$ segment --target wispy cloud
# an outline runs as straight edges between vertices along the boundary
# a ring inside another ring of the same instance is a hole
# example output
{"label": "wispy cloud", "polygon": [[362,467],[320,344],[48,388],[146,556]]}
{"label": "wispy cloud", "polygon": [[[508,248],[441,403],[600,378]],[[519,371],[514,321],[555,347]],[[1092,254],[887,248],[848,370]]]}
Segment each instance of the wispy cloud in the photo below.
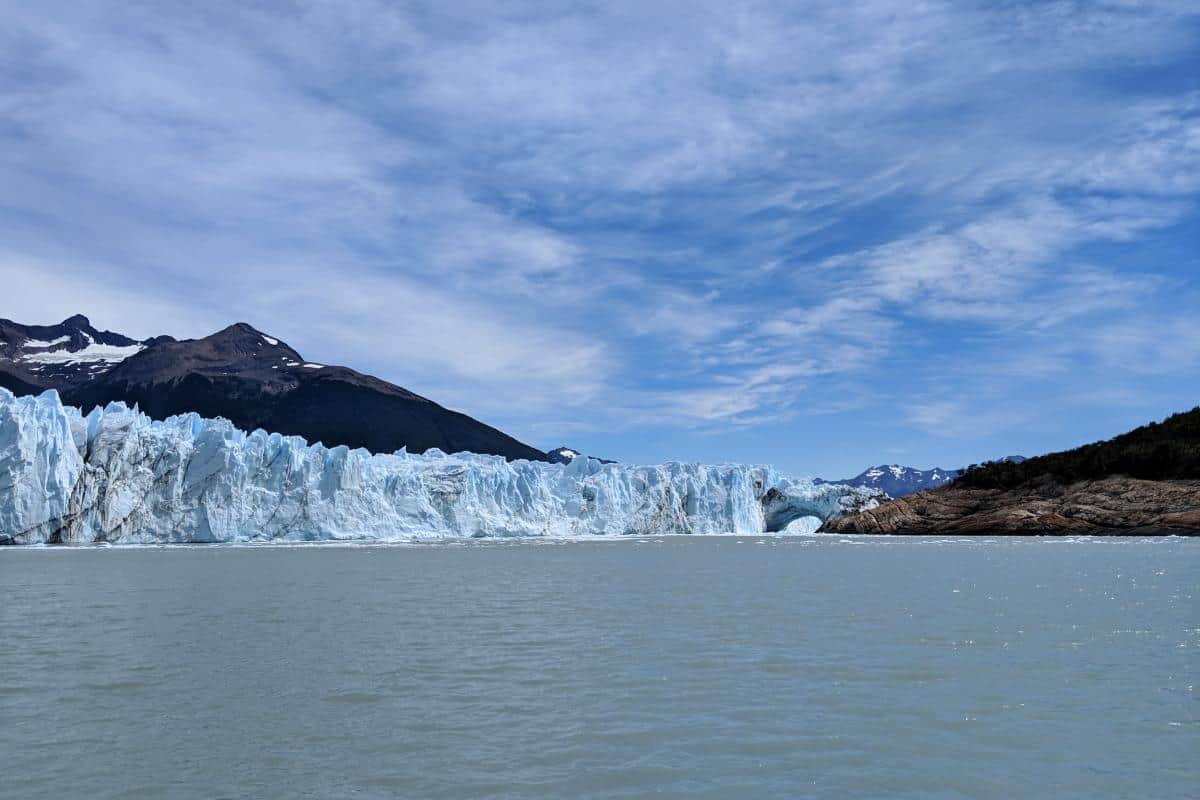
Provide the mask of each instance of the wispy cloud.
{"label": "wispy cloud", "polygon": [[[1027,392],[1067,375],[1093,383],[1116,361],[1134,359],[1136,373],[1166,380],[1189,368],[1197,262],[1179,259],[1194,232],[1200,181],[1200,111],[1195,44],[1200,18],[1190,3],[807,3],[622,3],[550,7],[539,3],[406,5],[364,0],[296,6],[266,3],[216,8],[169,2],[149,7],[93,2],[3,5],[6,24],[0,34],[0,225],[9,295],[0,315],[50,319],[83,310],[114,328],[195,336],[238,316],[279,334],[315,358],[356,364],[529,436],[559,438],[546,428],[619,437],[636,457],[653,457],[639,428],[803,430],[809,410],[854,405],[855,413],[903,415],[919,431],[957,411],[965,393],[999,403],[983,375],[1005,373]],[[1014,425],[1011,415],[979,411],[992,426]]]}

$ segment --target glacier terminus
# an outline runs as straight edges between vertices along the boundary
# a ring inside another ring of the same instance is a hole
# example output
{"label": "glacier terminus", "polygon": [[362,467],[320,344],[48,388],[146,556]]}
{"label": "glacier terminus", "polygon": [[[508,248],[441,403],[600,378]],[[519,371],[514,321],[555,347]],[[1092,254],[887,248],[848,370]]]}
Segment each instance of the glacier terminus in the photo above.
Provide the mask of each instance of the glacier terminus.
{"label": "glacier terminus", "polygon": [[157,421],[118,401],[85,413],[63,404],[55,390],[20,398],[0,388],[0,544],[291,542],[337,540],[402,541],[462,537],[797,533],[814,532],[824,520],[844,512],[875,507],[881,494],[872,490],[784,477],[770,467],[671,463],[655,466],[608,464],[586,457],[563,464],[506,460],[499,456],[441,452],[372,454],[365,450],[310,444],[300,437],[239,430],[228,421],[185,414]]}

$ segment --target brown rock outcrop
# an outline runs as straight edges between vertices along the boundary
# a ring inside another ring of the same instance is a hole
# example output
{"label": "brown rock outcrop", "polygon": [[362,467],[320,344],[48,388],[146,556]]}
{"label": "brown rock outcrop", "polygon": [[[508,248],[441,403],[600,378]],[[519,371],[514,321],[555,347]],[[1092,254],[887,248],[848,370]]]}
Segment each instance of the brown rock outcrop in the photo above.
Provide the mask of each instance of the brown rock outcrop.
{"label": "brown rock outcrop", "polygon": [[1122,477],[1111,477],[1099,480],[1083,481],[1065,486],[1049,479],[1006,490],[959,488],[953,484],[890,501],[874,509],[851,514],[825,522],[822,532],[893,534],[957,533],[966,534],[1125,534],[1168,533],[1200,535],[1200,480],[1141,480]]}

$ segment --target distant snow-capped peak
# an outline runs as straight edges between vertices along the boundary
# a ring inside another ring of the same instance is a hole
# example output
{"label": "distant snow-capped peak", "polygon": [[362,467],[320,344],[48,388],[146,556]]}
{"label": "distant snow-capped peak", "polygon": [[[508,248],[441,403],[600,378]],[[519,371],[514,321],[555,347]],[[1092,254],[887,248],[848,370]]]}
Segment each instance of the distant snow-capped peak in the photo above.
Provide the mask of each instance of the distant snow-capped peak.
{"label": "distant snow-capped peak", "polygon": [[834,481],[818,480],[823,483],[842,483],[854,486],[880,489],[892,497],[898,497],[945,484],[956,478],[960,471],[937,468],[925,470],[894,464],[873,466],[853,478]]}
{"label": "distant snow-capped peak", "polygon": [[[940,486],[952,481],[962,473],[960,469],[948,470],[937,467],[926,470],[894,464],[872,466],[855,477],[842,480],[829,480],[817,479],[817,483],[841,483],[853,486],[880,489],[893,498]],[[1019,463],[1025,459],[1021,456],[1007,456],[998,460]]]}
{"label": "distant snow-capped peak", "polygon": [[547,452],[547,456],[552,463],[559,463],[566,464],[571,462],[581,454],[577,451],[566,447],[560,447]]}
{"label": "distant snow-capped peak", "polygon": [[[580,451],[563,446],[546,452],[547,459],[552,463],[568,464],[583,455]],[[596,458],[602,463],[617,463],[608,459]],[[588,457],[595,458],[593,455]]]}

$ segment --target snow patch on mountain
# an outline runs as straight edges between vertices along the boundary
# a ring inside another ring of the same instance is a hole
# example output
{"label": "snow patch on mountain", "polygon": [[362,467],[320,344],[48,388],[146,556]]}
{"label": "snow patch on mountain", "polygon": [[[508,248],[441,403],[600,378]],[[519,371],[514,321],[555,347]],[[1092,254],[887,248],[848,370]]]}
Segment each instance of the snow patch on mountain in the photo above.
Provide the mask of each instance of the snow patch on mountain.
{"label": "snow patch on mountain", "polygon": [[21,345],[25,349],[43,349],[53,347],[70,342],[70,336],[62,336],[52,340],[42,340],[28,339]]}
{"label": "snow patch on mountain", "polygon": [[878,505],[878,491],[783,477],[770,467],[671,463],[657,466],[615,465],[580,456],[565,466],[466,453],[384,454],[307,443],[300,437],[237,430],[229,421],[187,414],[156,421],[117,402],[87,413],[61,403],[55,391],[19,398],[0,390],[0,542],[20,544],[116,541],[125,543],[432,539],[453,537],[708,534],[808,533],[829,517]]}
{"label": "snow patch on mountain", "polygon": [[[91,337],[84,334],[89,343],[83,348],[76,351],[56,350],[21,355],[20,360],[27,363],[53,364],[98,363],[115,364],[143,350],[145,346],[139,343],[126,346],[107,345],[95,342]],[[46,345],[53,346],[69,340],[68,336]],[[29,341],[24,344],[28,347]]]}

